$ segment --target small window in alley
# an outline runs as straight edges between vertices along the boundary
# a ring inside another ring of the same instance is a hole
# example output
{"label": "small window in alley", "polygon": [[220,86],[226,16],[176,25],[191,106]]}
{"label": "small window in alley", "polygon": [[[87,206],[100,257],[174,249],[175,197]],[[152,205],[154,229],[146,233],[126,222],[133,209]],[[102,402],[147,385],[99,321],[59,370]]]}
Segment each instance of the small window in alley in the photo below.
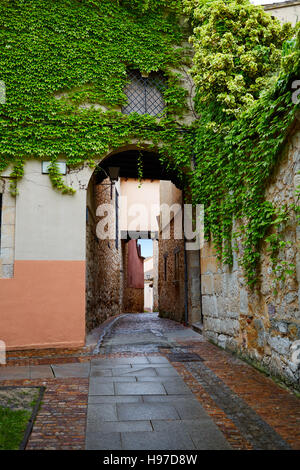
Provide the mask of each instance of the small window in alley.
{"label": "small window in alley", "polygon": [[129,114],[136,111],[139,114],[148,114],[154,116],[156,116],[162,112],[165,106],[162,92],[165,87],[165,83],[162,74],[158,73],[151,73],[148,77],[143,77],[139,71],[129,71],[128,76],[129,82],[126,86],[124,91],[128,98],[128,102],[122,109],[123,114]]}

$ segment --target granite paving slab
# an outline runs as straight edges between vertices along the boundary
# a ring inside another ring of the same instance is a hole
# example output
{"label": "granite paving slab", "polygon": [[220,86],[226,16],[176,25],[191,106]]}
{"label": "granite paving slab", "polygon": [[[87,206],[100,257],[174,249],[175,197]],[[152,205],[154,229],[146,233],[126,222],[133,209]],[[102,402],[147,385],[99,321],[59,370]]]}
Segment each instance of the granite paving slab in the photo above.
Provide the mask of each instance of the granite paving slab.
{"label": "granite paving slab", "polygon": [[180,417],[174,406],[169,404],[155,403],[130,404],[118,403],[117,406],[117,412],[118,416],[121,421],[140,420],[167,419],[166,420],[174,419],[172,420],[180,419]]}
{"label": "granite paving slab", "polygon": [[121,437],[121,433],[114,433],[92,432],[86,432],[86,450],[122,450]]}
{"label": "granite paving slab", "polygon": [[87,419],[87,432],[101,432],[103,429],[103,425],[101,428],[101,423],[107,421],[111,422],[112,421],[118,421],[117,411],[116,404],[89,404],[88,408]]}
{"label": "granite paving slab", "polygon": [[168,421],[161,420],[157,421],[152,421],[152,424],[154,431],[170,434],[176,434],[184,432],[188,434],[192,440],[197,450],[231,450],[230,446],[221,432],[208,416],[202,420],[196,419],[190,420]]}
{"label": "granite paving slab", "polygon": [[25,379],[29,379],[30,377],[30,371],[29,366],[18,366],[16,367],[8,366],[6,367],[0,367],[0,380],[10,380]]}
{"label": "granite paving slab", "polygon": [[183,431],[175,434],[167,434],[164,432],[138,432],[122,433],[121,436],[123,447],[123,449],[130,450],[168,450],[166,451],[175,450],[195,450],[195,446],[193,442],[188,433]]}
{"label": "granite paving slab", "polygon": [[115,387],[116,395],[155,395],[155,394],[159,395],[166,394],[165,389],[161,383],[150,382],[140,383],[126,383],[119,382],[115,383]]}
{"label": "granite paving slab", "polygon": [[89,391],[89,395],[115,395],[114,384],[113,382],[109,383],[105,383],[101,382],[96,378],[90,378]]}
{"label": "granite paving slab", "polygon": [[42,378],[53,378],[54,376],[52,369],[50,365],[33,365],[35,366],[30,365],[30,377],[31,379]]}
{"label": "granite paving slab", "polygon": [[55,377],[59,378],[78,377],[89,377],[90,371],[90,364],[91,363],[88,362],[84,363],[62,364],[56,365],[56,364],[51,366]]}

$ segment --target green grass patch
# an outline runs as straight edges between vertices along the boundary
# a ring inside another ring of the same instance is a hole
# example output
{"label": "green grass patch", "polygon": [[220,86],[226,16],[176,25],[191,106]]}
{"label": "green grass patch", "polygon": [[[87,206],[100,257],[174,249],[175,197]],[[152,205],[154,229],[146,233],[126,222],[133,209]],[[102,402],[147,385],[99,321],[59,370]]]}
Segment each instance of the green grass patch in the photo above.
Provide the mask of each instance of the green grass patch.
{"label": "green grass patch", "polygon": [[13,410],[9,408],[0,407],[0,450],[18,450],[22,441],[29,420],[31,416],[31,412],[26,410]]}

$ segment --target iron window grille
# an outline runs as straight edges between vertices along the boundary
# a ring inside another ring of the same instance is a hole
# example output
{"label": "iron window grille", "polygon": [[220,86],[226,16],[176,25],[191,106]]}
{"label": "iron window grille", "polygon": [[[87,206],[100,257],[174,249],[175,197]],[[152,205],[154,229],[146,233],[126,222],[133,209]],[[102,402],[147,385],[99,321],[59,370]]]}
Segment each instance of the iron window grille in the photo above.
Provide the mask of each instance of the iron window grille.
{"label": "iron window grille", "polygon": [[164,110],[165,106],[162,92],[166,87],[165,81],[163,75],[160,73],[152,73],[147,77],[142,77],[139,71],[128,71],[128,79],[129,81],[124,90],[125,93],[128,99],[128,103],[121,109],[124,114],[129,114],[136,111],[139,114],[148,114],[154,116],[156,116]]}

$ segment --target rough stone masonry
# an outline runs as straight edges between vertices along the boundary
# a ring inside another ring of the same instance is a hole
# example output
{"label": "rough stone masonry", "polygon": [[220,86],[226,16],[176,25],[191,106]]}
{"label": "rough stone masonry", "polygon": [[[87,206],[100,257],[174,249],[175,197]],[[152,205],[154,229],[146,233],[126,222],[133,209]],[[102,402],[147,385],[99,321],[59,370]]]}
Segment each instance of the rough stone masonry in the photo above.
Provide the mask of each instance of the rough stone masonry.
{"label": "rough stone masonry", "polygon": [[[281,270],[274,272],[266,244],[262,245],[262,253],[260,265],[260,283],[252,290],[248,287],[238,260],[242,253],[241,241],[237,239],[238,251],[234,253],[234,262],[232,270],[218,263],[212,244],[206,243],[201,254],[202,299],[205,336],[223,348],[238,352],[243,356],[261,365],[270,372],[300,389],[300,360],[296,360],[300,354],[300,316],[299,303],[300,257],[299,248],[300,230],[295,214],[291,210],[289,222],[281,227],[283,238],[288,244],[279,253],[280,264],[295,265],[294,274],[285,276],[285,280],[280,280]],[[286,204],[298,204],[296,189],[300,182],[300,133],[298,120],[295,128],[291,133],[279,164],[266,190],[266,199],[280,208]]]}

